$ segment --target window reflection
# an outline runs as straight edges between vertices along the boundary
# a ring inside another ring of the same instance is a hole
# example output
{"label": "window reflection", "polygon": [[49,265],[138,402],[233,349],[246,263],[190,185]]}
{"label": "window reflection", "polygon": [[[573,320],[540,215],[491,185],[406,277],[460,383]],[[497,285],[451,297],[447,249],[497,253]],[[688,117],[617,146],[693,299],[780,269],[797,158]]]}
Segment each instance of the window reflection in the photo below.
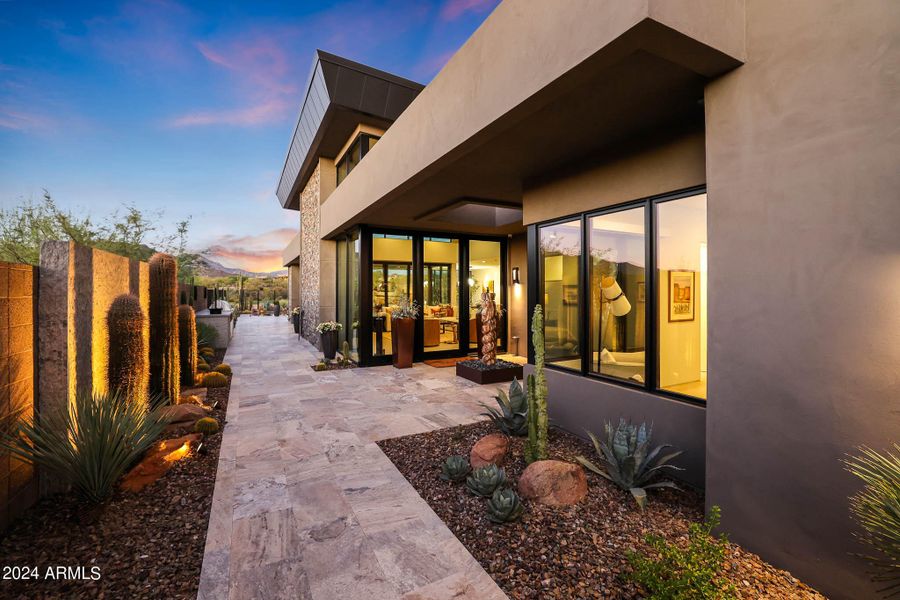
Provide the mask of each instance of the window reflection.
{"label": "window reflection", "polygon": [[545,361],[559,366],[576,370],[581,370],[579,298],[581,286],[579,267],[581,252],[581,220],[541,227],[539,231],[539,242],[542,280],[540,297],[544,307],[545,339]]}

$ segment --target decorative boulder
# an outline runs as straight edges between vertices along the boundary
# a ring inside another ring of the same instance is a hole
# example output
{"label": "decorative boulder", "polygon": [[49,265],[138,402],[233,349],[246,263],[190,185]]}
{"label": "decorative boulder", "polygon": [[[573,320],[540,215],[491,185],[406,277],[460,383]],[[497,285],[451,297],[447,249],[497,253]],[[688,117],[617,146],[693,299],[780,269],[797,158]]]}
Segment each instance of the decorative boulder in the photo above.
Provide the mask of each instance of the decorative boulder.
{"label": "decorative boulder", "polygon": [[576,464],[555,460],[535,461],[525,469],[518,481],[518,489],[521,496],[549,506],[565,506],[577,504],[586,496],[588,490],[586,477],[583,469]]}
{"label": "decorative boulder", "polygon": [[138,492],[164,475],[176,462],[189,455],[192,450],[196,448],[203,437],[197,433],[164,441],[157,444],[149,449],[142,460],[124,477],[120,485],[123,490],[133,492]]}
{"label": "decorative boulder", "polygon": [[503,465],[509,446],[509,441],[506,435],[495,433],[483,437],[476,442],[473,447],[470,454],[470,463],[473,469],[492,464],[499,466]]}
{"label": "decorative boulder", "polygon": [[162,411],[163,416],[170,424],[193,423],[199,419],[207,416],[207,412],[201,405],[190,403],[185,403],[166,407]]}

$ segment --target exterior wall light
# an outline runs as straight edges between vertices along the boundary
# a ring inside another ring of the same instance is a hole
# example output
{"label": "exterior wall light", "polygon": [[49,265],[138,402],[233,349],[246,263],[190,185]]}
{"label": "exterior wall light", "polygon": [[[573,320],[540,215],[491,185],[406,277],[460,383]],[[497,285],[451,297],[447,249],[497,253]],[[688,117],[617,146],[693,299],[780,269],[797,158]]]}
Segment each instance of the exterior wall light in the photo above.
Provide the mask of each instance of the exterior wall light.
{"label": "exterior wall light", "polygon": [[519,267],[513,267],[512,272],[512,282],[515,286],[520,284],[519,271]]}

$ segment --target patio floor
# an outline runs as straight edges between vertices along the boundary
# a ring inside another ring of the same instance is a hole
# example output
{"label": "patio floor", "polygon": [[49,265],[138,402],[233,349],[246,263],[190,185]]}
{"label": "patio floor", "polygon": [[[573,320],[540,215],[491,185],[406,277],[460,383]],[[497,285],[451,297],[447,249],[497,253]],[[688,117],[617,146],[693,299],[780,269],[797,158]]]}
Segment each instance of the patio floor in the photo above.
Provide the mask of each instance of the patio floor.
{"label": "patio floor", "polygon": [[296,339],[286,318],[241,316],[225,359],[234,371],[198,595],[202,599],[244,598],[381,599],[507,598],[500,589],[385,456],[373,441],[473,422],[481,409],[478,402],[491,399],[495,386],[481,386],[456,378],[454,369],[418,365],[405,371],[382,367],[316,373],[309,368],[321,355],[307,342]]}

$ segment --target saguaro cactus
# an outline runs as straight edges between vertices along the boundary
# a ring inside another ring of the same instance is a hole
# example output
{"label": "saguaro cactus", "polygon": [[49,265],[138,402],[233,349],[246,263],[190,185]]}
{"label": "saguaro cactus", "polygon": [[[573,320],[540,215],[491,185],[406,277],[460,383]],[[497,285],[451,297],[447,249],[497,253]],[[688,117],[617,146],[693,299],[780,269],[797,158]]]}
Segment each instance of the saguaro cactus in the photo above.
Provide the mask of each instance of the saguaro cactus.
{"label": "saguaro cactus", "polygon": [[534,348],[535,360],[534,373],[528,376],[527,381],[528,413],[528,439],[525,449],[526,462],[530,463],[539,460],[544,460],[548,459],[547,446],[548,425],[547,396],[547,386],[544,371],[544,326],[542,306],[538,303],[535,307],[532,320],[532,340]]}
{"label": "saguaro cactus", "polygon": [[144,329],[146,318],[141,308],[139,298],[129,294],[121,294],[114,299],[107,312],[107,325],[109,341],[108,380],[110,391],[129,402],[146,405],[147,399],[149,372],[148,353],[144,336]]}
{"label": "saguaro cactus", "polygon": [[175,258],[167,254],[157,253],[149,260],[150,280],[150,305],[149,309],[150,329],[150,392],[159,393],[173,403],[177,402],[179,395],[180,367],[179,358],[178,316],[177,305],[177,264]]}
{"label": "saguaro cactus", "polygon": [[493,299],[489,291],[485,290],[482,294],[482,306],[481,310],[482,320],[482,336],[481,359],[482,363],[488,366],[493,366],[496,361],[496,307]]}
{"label": "saguaro cactus", "polygon": [[192,386],[197,367],[197,335],[195,313],[192,307],[187,304],[183,304],[178,307],[178,325],[180,369],[180,378],[182,385]]}

